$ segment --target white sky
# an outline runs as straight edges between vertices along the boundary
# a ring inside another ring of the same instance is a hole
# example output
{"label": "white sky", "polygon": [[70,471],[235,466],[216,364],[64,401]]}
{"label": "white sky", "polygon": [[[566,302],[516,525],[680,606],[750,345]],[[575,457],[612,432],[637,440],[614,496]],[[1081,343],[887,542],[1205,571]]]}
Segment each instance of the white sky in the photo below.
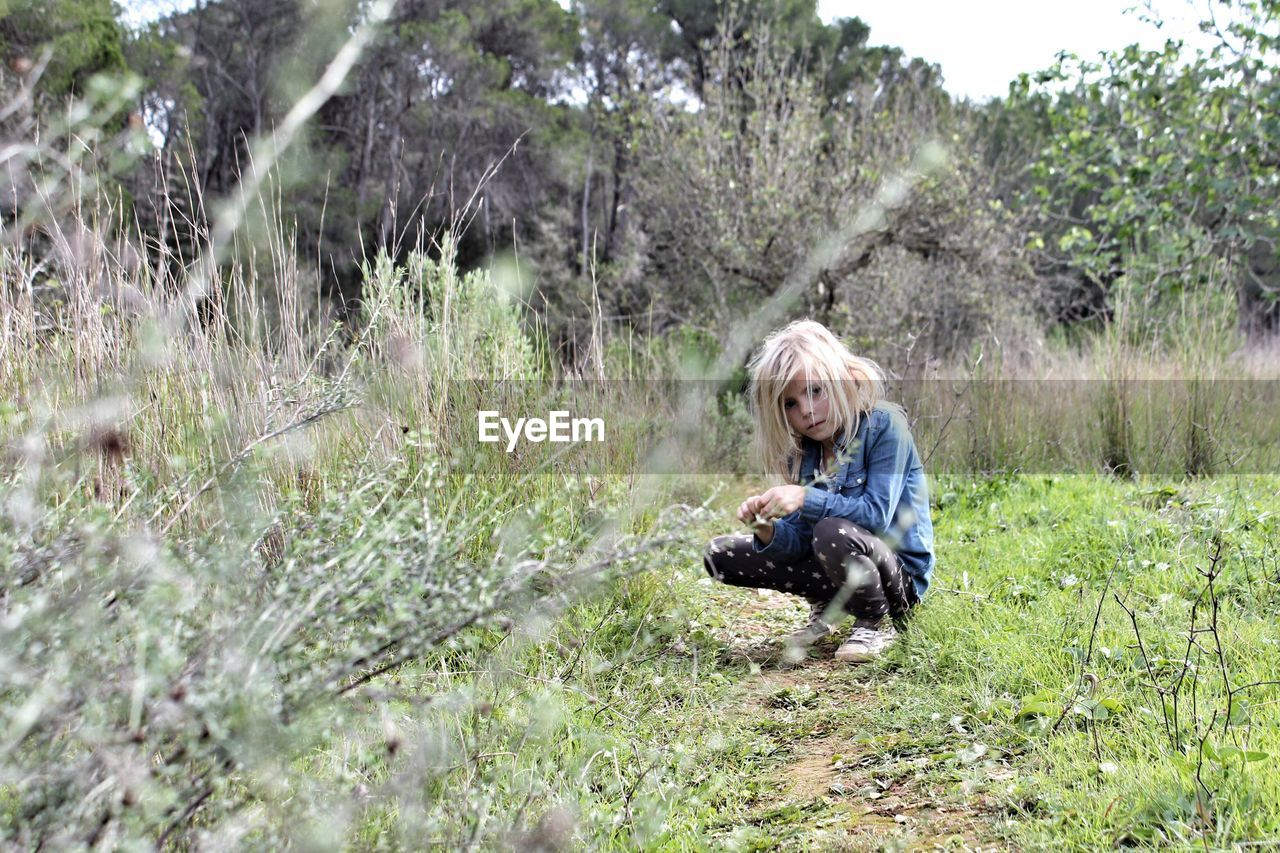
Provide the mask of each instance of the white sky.
{"label": "white sky", "polygon": [[117,0],[117,4],[120,8],[122,13],[120,18],[127,27],[142,27],[148,22],[169,13],[194,6],[193,0]]}
{"label": "white sky", "polygon": [[[1120,48],[1136,42],[1147,48],[1161,47],[1168,38],[1181,38],[1191,47],[1211,45],[1210,38],[1199,32],[1198,21],[1208,16],[1209,0],[1151,0],[1151,6],[1165,23],[1162,30],[1139,17],[1145,6],[1140,0],[949,0],[819,0],[819,15],[828,22],[837,17],[860,17],[870,28],[870,44],[900,46],[908,56],[917,56],[941,66],[945,88],[954,95],[980,101],[1007,94],[1009,83],[1020,73],[1049,68],[1059,51],[1068,50],[1085,59],[1095,59],[1100,51]],[[1217,13],[1221,23],[1223,14],[1219,4]]]}

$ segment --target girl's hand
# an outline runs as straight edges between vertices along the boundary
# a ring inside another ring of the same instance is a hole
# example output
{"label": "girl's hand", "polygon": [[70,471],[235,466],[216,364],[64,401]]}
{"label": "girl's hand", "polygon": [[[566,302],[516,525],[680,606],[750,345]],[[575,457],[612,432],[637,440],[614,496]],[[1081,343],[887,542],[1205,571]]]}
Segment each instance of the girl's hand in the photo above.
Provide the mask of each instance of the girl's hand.
{"label": "girl's hand", "polygon": [[747,498],[740,506],[737,512],[737,518],[742,524],[750,526],[758,526],[761,522],[758,521],[758,516],[762,515],[765,504],[763,495],[756,495]]}
{"label": "girl's hand", "polygon": [[795,485],[785,485],[771,488],[757,498],[763,502],[763,510],[761,514],[769,518],[779,518],[794,513],[804,505],[805,499],[805,488]]}
{"label": "girl's hand", "polygon": [[771,488],[762,494],[749,497],[741,504],[737,512],[737,519],[745,525],[758,526],[762,523],[757,519],[771,519],[780,518],[795,512],[803,506],[806,492],[803,487],[792,485]]}

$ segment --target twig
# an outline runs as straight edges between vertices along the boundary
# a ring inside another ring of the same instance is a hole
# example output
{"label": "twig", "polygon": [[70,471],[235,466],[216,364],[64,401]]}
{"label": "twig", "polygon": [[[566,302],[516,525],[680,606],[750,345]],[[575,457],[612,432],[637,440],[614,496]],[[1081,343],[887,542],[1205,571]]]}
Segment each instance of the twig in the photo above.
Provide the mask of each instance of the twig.
{"label": "twig", "polygon": [[195,814],[195,813],[212,794],[214,789],[212,785],[206,784],[199,796],[188,804],[181,814],[169,824],[156,840],[155,850],[163,850],[166,842],[174,832]]}
{"label": "twig", "polygon": [[1206,588],[1210,602],[1210,623],[1207,630],[1213,637],[1215,650],[1227,695],[1227,704],[1223,727],[1223,735],[1227,734],[1234,704],[1234,691],[1227,668],[1225,653],[1223,649],[1218,628],[1218,598],[1213,584],[1220,572],[1222,544],[1220,537],[1214,536],[1214,551],[1211,556],[1209,569],[1200,573],[1206,578]]}
{"label": "twig", "polygon": [[587,699],[591,704],[599,706],[592,718],[592,724],[602,711],[609,710],[633,726],[638,725],[638,720],[620,711],[615,707],[598,696],[583,688],[566,684],[557,680],[544,678],[506,668],[505,673],[527,680],[551,686],[558,686],[578,693]]}
{"label": "twig", "polygon": [[1235,690],[1237,692],[1264,686],[1280,686],[1280,680],[1262,680],[1236,687]]}
{"label": "twig", "polygon": [[438,768],[445,773],[450,773],[485,759],[500,757],[517,757],[517,752],[501,751],[496,752],[480,753],[472,756],[468,756],[464,761],[444,768]]}
{"label": "twig", "polygon": [[[1114,574],[1120,562],[1122,555],[1118,555],[1107,577],[1096,608],[1086,657],[1081,666],[1081,673],[1076,682],[1077,691],[1091,661],[1095,642],[1100,623],[1102,608]],[[1057,732],[1075,704],[1074,701],[1065,704],[1060,715],[1051,728],[1050,732]]]}
{"label": "twig", "polygon": [[980,601],[988,600],[988,596],[968,591],[949,588],[933,585],[931,588],[939,592],[960,596],[968,596]]}
{"label": "twig", "polygon": [[[344,402],[331,406],[327,406],[268,433],[262,435],[252,441],[233,457],[228,460],[201,485],[179,508],[160,530],[162,534],[167,533],[170,529],[200,497],[212,489],[223,476],[246,461],[257,447],[271,440],[310,425],[325,417],[355,407],[354,403]],[[153,513],[151,520],[155,520],[163,511],[163,505]]]}
{"label": "twig", "polygon": [[1117,594],[1113,593],[1114,598],[1119,606],[1128,614],[1132,623],[1140,652],[1152,687],[1155,690],[1162,714],[1167,737],[1169,738],[1171,751],[1176,751],[1176,739],[1171,728],[1169,713],[1164,700],[1165,690],[1159,685],[1151,665],[1137,620],[1135,611],[1127,607]]}
{"label": "twig", "polygon": [[585,638],[579,641],[573,657],[566,665],[562,672],[557,676],[557,680],[564,681],[576,667],[588,643],[602,628],[614,613],[608,610],[602,617]]}
{"label": "twig", "polygon": [[1083,666],[1087,667],[1091,661],[1104,602],[1115,572],[1118,567],[1122,555],[1118,555],[1108,575],[1101,594],[1099,597],[1089,641],[1089,646]]}
{"label": "twig", "polygon": [[960,405],[960,400],[968,387],[975,381],[970,377],[965,389],[955,391],[953,404],[937,434],[937,438],[922,459],[922,464],[927,466],[931,458],[945,440],[950,425]]}

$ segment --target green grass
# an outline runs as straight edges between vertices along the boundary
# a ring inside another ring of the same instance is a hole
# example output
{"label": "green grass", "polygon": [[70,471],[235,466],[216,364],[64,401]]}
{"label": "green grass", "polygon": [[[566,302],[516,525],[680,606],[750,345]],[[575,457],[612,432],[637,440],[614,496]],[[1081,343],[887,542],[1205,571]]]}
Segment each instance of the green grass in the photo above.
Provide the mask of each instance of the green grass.
{"label": "green grass", "polygon": [[[938,584],[899,646],[881,665],[836,671],[812,662],[812,685],[780,684],[778,664],[759,660],[750,637],[779,636],[801,617],[799,606],[755,613],[750,592],[707,587],[699,561],[702,542],[725,529],[743,484],[723,490],[719,515],[664,505],[705,501],[713,482],[637,475],[652,429],[674,423],[707,432],[674,452],[727,459],[743,455],[744,412],[729,400],[705,420],[646,386],[606,388],[615,440],[562,457],[475,447],[473,413],[485,399],[472,375],[549,376],[543,344],[526,340],[515,308],[497,297],[491,281],[416,257],[402,269],[376,264],[366,322],[342,347],[307,324],[286,330],[293,349],[242,337],[227,312],[160,345],[146,344],[150,321],[83,306],[52,332],[29,303],[3,302],[11,321],[0,341],[0,438],[7,449],[0,488],[0,840],[19,846],[137,842],[308,845],[341,836],[359,847],[574,845],[610,849],[861,845],[926,838],[864,815],[863,788],[891,778],[972,814],[962,833],[1023,845],[1091,847],[1116,843],[1225,844],[1280,835],[1277,700],[1266,680],[1280,670],[1274,626],[1280,599],[1275,478],[1129,482],[1093,474],[937,479]],[[1056,439],[1047,397],[1013,413],[995,397],[977,400],[936,470],[1056,467],[1024,448]],[[858,760],[830,762],[840,790],[789,794],[789,773],[816,746]],[[1102,441],[1079,430],[1083,445],[1063,448],[1062,470],[1098,470]],[[678,376],[676,344],[639,353],[644,372]],[[1133,413],[1154,424],[1167,401],[1134,398]]]}
{"label": "green grass", "polygon": [[[144,719],[165,713],[165,695],[202,658],[201,710],[175,730],[145,729],[138,753],[164,755],[178,743],[202,750],[199,720],[217,724],[212,741],[238,758],[188,830],[265,846],[343,836],[357,847],[566,844],[608,849],[805,848],[927,842],[925,832],[865,814],[868,786],[890,781],[973,813],[963,836],[1025,846],[1088,849],[1120,843],[1222,846],[1280,836],[1280,786],[1271,770],[1280,753],[1280,720],[1273,686],[1239,690],[1228,719],[1226,689],[1271,679],[1280,666],[1274,623],[1280,604],[1276,479],[1130,482],[1085,475],[939,479],[933,484],[939,564],[933,590],[894,652],[881,664],[829,673],[813,660],[793,671],[812,688],[776,687],[777,663],[753,663],[740,638],[753,593],[705,584],[697,544],[725,528],[741,483],[724,490],[717,520],[698,520],[635,577],[578,586],[565,596],[534,583],[529,601],[435,646],[417,639],[408,662],[354,692],[305,705],[292,719],[275,714],[275,697],[353,657],[397,625],[445,618],[405,571],[420,559],[449,583],[511,564],[495,558],[504,540],[517,548],[510,556],[550,561],[562,573],[592,554],[620,510],[621,533],[650,534],[664,493],[642,495],[615,477],[591,494],[556,475],[491,477],[437,466],[426,451],[285,504],[283,550],[257,568],[233,568],[220,555],[250,540],[164,547],[159,574],[142,575],[127,528],[116,536],[110,514],[66,505],[45,519],[40,549],[9,553],[20,561],[64,548],[77,565],[60,568],[61,588],[93,593],[55,602],[46,624],[28,615],[29,640],[73,652],[50,659],[28,644],[8,678],[42,676],[61,688],[85,683],[110,660],[123,675],[106,683],[78,743],[43,739],[46,752],[9,755],[9,771],[58,759],[77,769],[116,734],[127,740],[136,684],[145,683]],[[236,639],[275,608],[296,606],[328,576],[350,588],[325,600],[273,658],[277,680],[239,681]],[[792,766],[817,737],[832,755],[836,788],[801,797],[786,793]],[[161,777],[141,789],[148,815],[120,814],[121,832],[153,837],[183,786]],[[0,828],[16,834],[30,800],[22,782],[0,783]],[[1182,669],[1176,728],[1149,683],[1169,688]],[[1186,653],[1193,604],[1198,630],[1209,627],[1215,600],[1222,657],[1210,632]],[[763,626],[777,637],[801,618],[799,605],[774,614]],[[38,588],[10,593],[12,613],[41,601]],[[208,769],[215,753],[202,753],[173,774]],[[671,481],[667,491],[695,497],[706,485]],[[115,588],[131,610],[98,612]],[[64,541],[57,531],[95,532],[96,544]],[[69,704],[55,719],[68,726],[84,712]],[[1205,583],[1218,554],[1212,597]],[[148,577],[135,594],[121,584]],[[234,506],[234,482],[219,499]]]}
{"label": "green grass", "polygon": [[[1274,687],[1239,693],[1235,720],[1226,725],[1228,683],[1234,688],[1271,678],[1280,668],[1273,621],[1280,599],[1276,551],[1277,482],[1271,479],[1130,485],[1090,477],[1032,478],[1003,483],[941,485],[940,556],[944,584],[983,596],[938,595],[917,623],[901,653],[903,695],[890,701],[892,712],[907,727],[942,732],[929,705],[963,716],[975,742],[1023,755],[1025,781],[1001,793],[1024,841],[1090,846],[1125,842],[1209,842],[1274,839],[1280,834],[1280,811],[1272,762],[1280,760],[1280,714],[1277,713]],[[1117,703],[1105,720],[1070,712],[1059,726],[1060,709],[1082,691],[1082,672],[1098,677],[1095,699]],[[1171,687],[1185,660],[1191,664],[1179,690],[1178,731],[1165,729],[1161,700],[1149,684]],[[1202,763],[1200,742],[1246,748],[1268,756],[1257,763],[1207,758]],[[1187,651],[1194,602],[1197,643]],[[1219,572],[1210,597],[1203,571]],[[1137,629],[1114,595],[1135,613]],[[1031,696],[1048,697],[1038,714]]]}
{"label": "green grass", "polygon": [[[1273,685],[1242,690],[1233,697],[1234,719],[1227,721],[1227,689],[1270,679],[1280,670],[1275,618],[1280,599],[1276,545],[1277,481],[1129,484],[1093,476],[937,482],[938,571],[935,589],[890,657],[855,677],[875,699],[824,710],[824,720],[881,774],[903,773],[984,815],[988,833],[1021,846],[1087,849],[1130,843],[1219,846],[1280,838],[1280,790],[1274,768],[1280,757],[1280,713]],[[1179,693],[1178,730],[1168,734],[1147,669],[1167,688],[1184,664],[1193,603],[1199,600],[1196,640]],[[1219,661],[1205,576],[1220,542],[1216,628],[1223,654]],[[1140,651],[1132,621],[1113,596],[1135,612],[1146,656]],[[1090,698],[1085,671],[1099,680]]]}
{"label": "green grass", "polygon": [[[545,836],[609,847],[696,846],[708,829],[743,811],[764,779],[761,771],[779,745],[753,735],[751,720],[737,716],[735,698],[742,689],[740,674],[717,665],[709,637],[687,630],[696,613],[680,593],[689,585],[684,573],[657,572],[630,581],[572,610],[543,638],[535,625],[462,637],[456,654],[407,666],[393,678],[399,697],[385,707],[410,758],[386,762],[386,750],[373,749],[373,765],[356,769],[389,799],[359,821],[353,836],[357,844],[411,846],[424,837],[453,847],[486,826],[503,827],[511,842]],[[385,742],[387,727],[380,724],[361,734],[359,727],[308,762],[305,772],[324,774],[339,766],[337,756]],[[424,751],[433,756],[429,771],[405,792],[401,786]],[[444,697],[444,708],[416,709],[411,697]],[[466,667],[480,654],[487,662],[482,674]],[[450,793],[466,789],[465,800]]]}
{"label": "green grass", "polygon": [[[1280,719],[1273,687],[1252,688],[1235,696],[1236,719],[1224,728],[1226,695],[1212,634],[1204,634],[1180,690],[1178,738],[1168,736],[1146,667],[1166,686],[1183,663],[1192,602],[1201,600],[1197,627],[1209,627],[1203,575],[1220,540],[1217,628],[1231,685],[1239,687],[1280,671],[1274,621],[1280,601],[1274,515],[1280,508],[1275,480],[1143,485],[1076,475],[937,483],[939,562],[936,586],[895,651],[880,664],[828,673],[813,659],[791,673],[800,682],[815,667],[813,686],[775,688],[758,666],[730,649],[744,591],[706,587],[694,559],[626,582],[572,609],[555,626],[475,634],[456,655],[406,666],[394,679],[401,698],[387,707],[411,757],[386,761],[386,726],[373,720],[346,732],[300,768],[308,774],[334,773],[344,753],[376,755],[371,765],[349,770],[384,794],[355,825],[353,840],[361,846],[404,845],[423,837],[456,844],[501,825],[519,845],[544,836],[605,849],[803,848],[901,838],[859,813],[867,777],[901,781],[974,813],[983,839],[1032,847],[1089,849],[1121,843],[1223,846],[1277,838],[1280,829],[1275,762],[1280,756]],[[785,798],[789,763],[815,735],[831,750],[858,758],[857,771],[836,768],[848,784],[812,799]],[[405,789],[403,780],[427,743],[435,744],[433,771]],[[403,698],[453,697],[457,707],[425,712]],[[478,677],[460,664],[480,652],[493,663]],[[1132,622],[1113,595],[1135,611],[1148,659],[1140,654]],[[1098,677],[1096,691],[1089,702],[1084,671]],[[464,788],[472,793],[464,803],[449,794]]]}

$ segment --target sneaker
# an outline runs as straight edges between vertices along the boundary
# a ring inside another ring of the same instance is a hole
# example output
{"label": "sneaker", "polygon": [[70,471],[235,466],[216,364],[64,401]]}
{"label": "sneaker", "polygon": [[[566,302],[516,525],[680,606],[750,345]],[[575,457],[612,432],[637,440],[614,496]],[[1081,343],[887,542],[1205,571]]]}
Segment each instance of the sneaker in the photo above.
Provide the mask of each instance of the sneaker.
{"label": "sneaker", "polygon": [[824,615],[828,605],[824,603],[811,602],[809,620],[806,626],[788,637],[789,644],[793,646],[807,647],[830,634],[833,629],[833,625],[825,619]]}
{"label": "sneaker", "polygon": [[835,660],[847,662],[868,662],[875,659],[897,640],[897,632],[890,623],[880,628],[861,626],[854,628],[852,633],[838,649],[835,654]]}

